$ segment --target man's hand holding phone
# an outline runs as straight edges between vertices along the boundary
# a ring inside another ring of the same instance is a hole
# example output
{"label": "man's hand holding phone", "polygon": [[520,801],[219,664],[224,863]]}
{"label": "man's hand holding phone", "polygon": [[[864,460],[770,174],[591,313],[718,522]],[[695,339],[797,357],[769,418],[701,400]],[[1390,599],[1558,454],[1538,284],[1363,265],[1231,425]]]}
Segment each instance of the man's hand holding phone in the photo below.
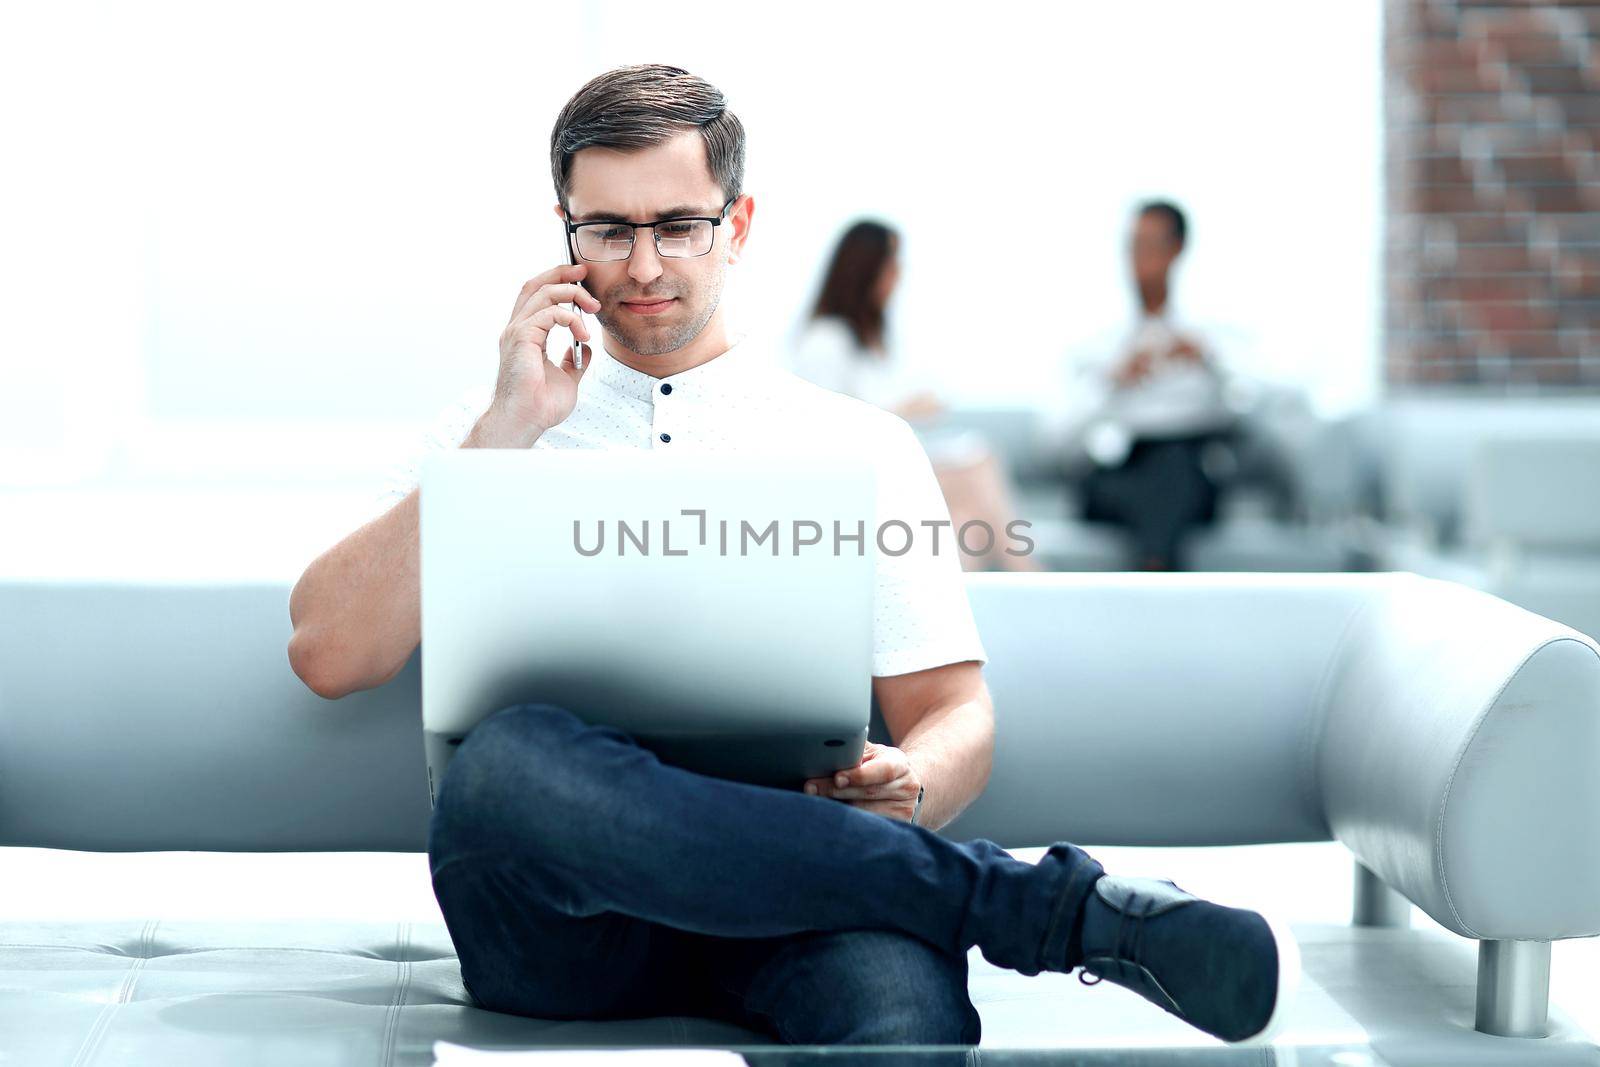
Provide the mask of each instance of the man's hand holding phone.
{"label": "man's hand holding phone", "polygon": [[[500,365],[491,412],[499,422],[535,437],[567,418],[575,407],[578,384],[589,361],[591,333],[580,312],[598,313],[602,304],[580,284],[589,269],[585,263],[554,268],[527,281],[518,296],[509,321],[500,338]],[[569,346],[559,365],[548,360],[547,341],[554,326],[568,326],[585,353],[580,367],[574,346]]]}

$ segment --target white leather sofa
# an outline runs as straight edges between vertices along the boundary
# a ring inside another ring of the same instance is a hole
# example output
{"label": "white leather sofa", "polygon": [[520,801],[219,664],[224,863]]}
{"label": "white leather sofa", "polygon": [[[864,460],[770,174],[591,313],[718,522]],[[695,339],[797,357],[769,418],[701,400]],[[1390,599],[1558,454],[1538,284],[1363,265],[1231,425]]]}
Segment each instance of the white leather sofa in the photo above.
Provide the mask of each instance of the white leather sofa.
{"label": "white leather sofa", "polygon": [[[1024,847],[1067,838],[1085,844],[1203,845],[1340,840],[1359,863],[1358,926],[1300,926],[1307,975],[1283,1042],[1368,1044],[1377,1063],[1596,1063],[1593,1041],[1545,1000],[1550,941],[1600,934],[1600,649],[1579,634],[1475,590],[1405,575],[974,575],[967,580],[987,648],[999,730],[989,791],[947,832]],[[287,668],[289,580],[235,581],[0,580],[0,844],[83,850],[422,851],[429,808],[422,760],[417,659],[387,686],[331,703],[312,695]],[[34,1065],[109,1063],[428,1063],[435,1038],[486,1047],[758,1043],[754,1035],[688,1019],[581,1025],[497,1015],[469,1007],[443,925],[203,923],[164,913],[121,922],[19,922],[0,915],[0,1062]],[[1197,1048],[1210,1041],[1122,990],[1083,990],[1069,977],[998,972],[974,954],[972,984],[989,1048],[1100,1047],[1130,1033],[1141,1047]],[[1411,901],[1451,933],[1404,928]]]}
{"label": "white leather sofa", "polygon": [[1380,555],[1384,566],[1444,577],[1485,590],[1593,636],[1600,635],[1600,400],[1589,398],[1480,401],[1440,398],[1390,403],[1382,415],[1383,486],[1391,532]]}

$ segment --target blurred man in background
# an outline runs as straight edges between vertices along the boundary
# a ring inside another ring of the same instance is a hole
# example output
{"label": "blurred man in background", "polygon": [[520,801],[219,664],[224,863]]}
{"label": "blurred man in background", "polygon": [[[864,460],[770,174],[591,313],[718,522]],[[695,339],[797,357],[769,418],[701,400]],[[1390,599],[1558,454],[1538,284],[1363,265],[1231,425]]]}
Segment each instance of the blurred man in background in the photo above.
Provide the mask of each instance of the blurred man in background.
{"label": "blurred man in background", "polygon": [[1179,569],[1183,540],[1188,532],[1215,519],[1218,491],[1207,464],[1208,450],[1228,434],[1235,419],[1223,399],[1223,371],[1205,344],[1173,311],[1172,272],[1187,242],[1187,220],[1179,206],[1161,199],[1141,203],[1134,217],[1129,251],[1140,316],[1123,345],[1108,358],[1082,367],[1085,384],[1102,396],[1083,443],[1093,463],[1083,483],[1083,519],[1126,527],[1133,541],[1137,568],[1149,570]]}

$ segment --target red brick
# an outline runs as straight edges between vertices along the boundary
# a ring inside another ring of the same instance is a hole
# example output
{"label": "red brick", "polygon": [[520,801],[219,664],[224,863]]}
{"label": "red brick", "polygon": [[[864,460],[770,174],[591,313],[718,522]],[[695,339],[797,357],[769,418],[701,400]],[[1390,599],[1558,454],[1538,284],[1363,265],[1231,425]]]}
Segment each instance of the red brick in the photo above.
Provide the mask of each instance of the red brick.
{"label": "red brick", "polygon": [[1517,72],[1529,91],[1537,95],[1552,95],[1581,94],[1590,90],[1591,86],[1580,67],[1569,64],[1526,66],[1520,67]]}
{"label": "red brick", "polygon": [[1481,216],[1465,216],[1450,220],[1458,246],[1476,244],[1525,244],[1530,238],[1529,216]]}
{"label": "red brick", "polygon": [[[1482,37],[1493,43],[1516,37],[1531,37],[1539,39],[1555,39],[1551,24],[1535,10],[1540,2],[1511,3],[1477,0],[1467,0],[1459,5],[1463,12],[1461,19],[1463,30],[1472,35]],[[1499,11],[1471,11],[1472,8],[1501,8]],[[1414,0],[1401,0],[1403,4]]]}
{"label": "red brick", "polygon": [[[1421,390],[1449,383],[1487,390],[1511,388],[1564,389],[1581,380],[1600,385],[1600,182],[1586,184],[1589,152],[1600,156],[1600,0],[1389,0],[1385,7],[1385,200],[1388,210],[1384,259],[1386,380]],[[1460,158],[1462,144],[1487,147],[1489,171]],[[1524,91],[1536,96],[1536,111],[1526,110]],[[1574,20],[1588,36],[1572,34]]]}
{"label": "red brick", "polygon": [[1500,157],[1498,164],[1507,182],[1521,185],[1542,184],[1575,184],[1576,175],[1573,163],[1567,156],[1558,154],[1538,155],[1508,155]]}
{"label": "red brick", "polygon": [[1462,275],[1490,275],[1531,273],[1540,270],[1526,246],[1511,245],[1503,246],[1480,246],[1459,247],[1456,257],[1456,271]]}
{"label": "red brick", "polygon": [[1461,125],[1498,124],[1510,121],[1513,117],[1508,111],[1500,92],[1485,92],[1474,94],[1436,94],[1423,97],[1423,117],[1426,122],[1436,125]]}
{"label": "red brick", "polygon": [[1446,214],[1478,212],[1492,213],[1500,204],[1500,200],[1483,194],[1473,187],[1455,186],[1419,186],[1403,191],[1408,197],[1411,210],[1424,214]]}
{"label": "red brick", "polygon": [[1469,303],[1545,300],[1552,298],[1555,293],[1554,282],[1547,275],[1459,276],[1440,280],[1441,291],[1439,295],[1462,300]]}
{"label": "red brick", "polygon": [[1535,331],[1505,332],[1485,331],[1484,336],[1491,346],[1517,357],[1552,359],[1575,358],[1577,354],[1574,345],[1560,334],[1553,331]]}
{"label": "red brick", "polygon": [[1537,185],[1519,186],[1508,192],[1508,202],[1524,202],[1534,211],[1541,214],[1580,213],[1590,210],[1594,207],[1593,200],[1575,183],[1563,185]]}
{"label": "red brick", "polygon": [[1464,313],[1474,319],[1483,329],[1497,333],[1528,332],[1554,329],[1559,322],[1553,305],[1546,302],[1513,301],[1477,301],[1465,307]]}
{"label": "red brick", "polygon": [[1416,40],[1407,44],[1403,51],[1394,55],[1395,65],[1404,69],[1451,68],[1460,69],[1476,67],[1485,58],[1483,45],[1481,41],[1441,36]]}
{"label": "red brick", "polygon": [[1473,179],[1462,159],[1457,156],[1443,155],[1418,158],[1401,169],[1402,180],[1421,185],[1472,185]]}
{"label": "red brick", "polygon": [[1542,35],[1532,36],[1503,34],[1492,37],[1487,44],[1506,60],[1514,65],[1551,64],[1570,60],[1571,54],[1566,44],[1556,35]]}
{"label": "red brick", "polygon": [[1424,94],[1490,93],[1499,92],[1500,85],[1493,72],[1474,60],[1435,64],[1423,64],[1405,68],[1398,72],[1408,84]]}
{"label": "red brick", "polygon": [[1465,304],[1468,300],[1460,293],[1456,278],[1437,278],[1425,279],[1413,274],[1419,289],[1417,300],[1424,305],[1440,302],[1455,304]]}

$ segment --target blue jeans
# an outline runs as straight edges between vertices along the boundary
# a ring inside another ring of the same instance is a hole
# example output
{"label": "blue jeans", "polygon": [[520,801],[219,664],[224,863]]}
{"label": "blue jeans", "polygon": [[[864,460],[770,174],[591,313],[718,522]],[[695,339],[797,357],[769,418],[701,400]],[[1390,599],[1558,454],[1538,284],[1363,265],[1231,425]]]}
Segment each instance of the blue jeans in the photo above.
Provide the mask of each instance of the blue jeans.
{"label": "blue jeans", "polygon": [[832,799],[717,779],[664,764],[620,730],[592,726],[550,704],[520,704],[498,710],[468,733],[441,781],[427,842],[433,883],[471,997],[485,1009],[543,1018],[588,1019],[684,1015],[726,1019],[792,1044],[977,1044],[979,1019],[967,995],[966,951],[975,944],[991,962],[1029,974],[1076,966],[1078,919],[1101,866],[1073,845],[1055,845],[1037,866],[1015,860],[990,841],[957,844],[923,828],[865,812]]}

